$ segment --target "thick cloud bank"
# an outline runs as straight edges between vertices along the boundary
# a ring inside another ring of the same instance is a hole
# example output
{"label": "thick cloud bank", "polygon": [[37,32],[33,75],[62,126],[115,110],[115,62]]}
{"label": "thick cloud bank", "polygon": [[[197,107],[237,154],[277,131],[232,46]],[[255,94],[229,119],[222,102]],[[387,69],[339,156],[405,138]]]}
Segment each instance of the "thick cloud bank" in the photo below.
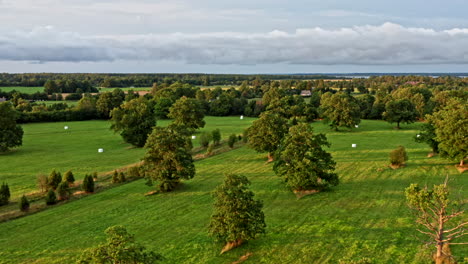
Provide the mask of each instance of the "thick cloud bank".
{"label": "thick cloud bank", "polygon": [[149,34],[145,35],[89,36],[82,36],[76,33],[58,32],[51,27],[37,28],[30,32],[0,33],[0,60],[42,62],[78,62],[85,61],[92,62],[121,60],[178,61],[194,64],[267,64],[278,63],[324,65],[346,64],[365,65],[432,64],[468,64],[468,29],[455,29],[440,31],[421,28],[407,28],[393,23],[386,23],[380,26],[360,26],[330,30],[321,28],[299,29],[292,33],[278,31],[256,34],[234,33],[229,32],[196,34],[187,34],[179,33],[160,35]]}

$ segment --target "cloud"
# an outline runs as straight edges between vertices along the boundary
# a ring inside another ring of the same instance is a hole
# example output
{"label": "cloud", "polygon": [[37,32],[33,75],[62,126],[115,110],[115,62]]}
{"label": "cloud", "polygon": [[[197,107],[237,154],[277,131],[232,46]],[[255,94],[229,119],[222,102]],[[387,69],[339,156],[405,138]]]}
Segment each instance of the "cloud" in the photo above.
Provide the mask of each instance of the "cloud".
{"label": "cloud", "polygon": [[77,33],[59,32],[51,26],[36,28],[29,32],[18,31],[0,34],[0,60],[42,62],[96,62],[121,60],[136,61],[174,61],[192,64],[239,65],[278,64],[339,65],[371,65],[468,64],[468,28],[458,28],[440,31],[424,28],[411,28],[391,23],[385,23],[379,26],[358,26],[333,30],[321,28],[310,28],[298,29],[293,32],[286,32],[277,30],[264,33],[243,33],[227,32],[188,34],[184,33],[129,35],[83,36]]}

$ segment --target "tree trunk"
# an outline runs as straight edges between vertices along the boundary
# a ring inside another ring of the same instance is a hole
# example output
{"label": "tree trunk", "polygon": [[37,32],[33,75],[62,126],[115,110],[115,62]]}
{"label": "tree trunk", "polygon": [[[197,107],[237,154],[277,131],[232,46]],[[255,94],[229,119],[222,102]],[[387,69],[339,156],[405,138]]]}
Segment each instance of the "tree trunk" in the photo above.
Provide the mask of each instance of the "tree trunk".
{"label": "tree trunk", "polygon": [[229,251],[234,248],[240,246],[243,242],[243,240],[241,239],[237,239],[237,240],[229,242],[227,242],[225,246],[223,248],[220,254],[222,254],[228,251]]}
{"label": "tree trunk", "polygon": [[437,247],[437,251],[435,259],[436,264],[443,264],[444,260],[443,249],[443,244],[444,243],[438,242]]}
{"label": "tree trunk", "polygon": [[400,124],[399,126],[400,122],[397,122],[397,129],[400,129]]}
{"label": "tree trunk", "polygon": [[459,165],[461,166],[459,167],[463,167],[464,165],[464,159],[461,160]]}
{"label": "tree trunk", "polygon": [[272,162],[274,159],[273,155],[269,152],[268,153],[268,162]]}

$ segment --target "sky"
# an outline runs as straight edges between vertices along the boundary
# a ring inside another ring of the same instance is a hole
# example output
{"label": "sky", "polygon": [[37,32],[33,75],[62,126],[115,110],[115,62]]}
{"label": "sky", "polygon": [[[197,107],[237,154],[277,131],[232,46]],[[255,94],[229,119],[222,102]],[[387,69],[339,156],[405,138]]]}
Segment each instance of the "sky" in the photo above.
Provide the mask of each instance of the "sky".
{"label": "sky", "polygon": [[390,1],[374,0],[287,0],[239,0],[235,1],[213,0],[175,0],[169,1],[127,0],[0,0],[0,72],[54,72],[185,73],[344,73],[367,72],[468,72],[468,0],[394,0]]}

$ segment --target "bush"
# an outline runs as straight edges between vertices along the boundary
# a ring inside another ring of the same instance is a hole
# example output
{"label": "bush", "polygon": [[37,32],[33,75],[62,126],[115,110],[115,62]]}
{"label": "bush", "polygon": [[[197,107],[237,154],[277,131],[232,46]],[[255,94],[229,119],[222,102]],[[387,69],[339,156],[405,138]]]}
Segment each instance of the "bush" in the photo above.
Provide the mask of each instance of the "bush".
{"label": "bush", "polygon": [[50,174],[48,180],[48,186],[54,190],[55,190],[62,181],[62,177],[60,173],[61,172],[56,172],[55,168]]}
{"label": "bush", "polygon": [[65,181],[59,184],[56,191],[57,191],[58,196],[58,200],[67,200],[69,197],[71,192],[69,188],[69,183]]}
{"label": "bush", "polygon": [[19,205],[19,209],[22,211],[26,211],[30,208],[30,204],[26,196],[24,194],[21,198]]}
{"label": "bush", "polygon": [[219,145],[221,140],[221,134],[219,129],[216,129],[212,131],[212,136],[213,142],[215,145]]}
{"label": "bush", "polygon": [[118,176],[118,181],[121,183],[126,181],[125,174],[122,172],[120,172]]}
{"label": "bush", "polygon": [[38,176],[37,174],[37,185],[41,192],[46,192],[48,188],[48,180],[47,176],[43,174],[39,174]]}
{"label": "bush", "polygon": [[205,132],[203,132],[200,136],[200,143],[202,147],[206,148],[208,147],[211,140],[211,135]]}
{"label": "bush", "polygon": [[78,93],[72,93],[68,95],[65,98],[65,100],[70,101],[77,101],[81,99],[82,97],[82,95]]}
{"label": "bush", "polygon": [[242,141],[243,143],[247,143],[248,141],[247,133],[247,129],[245,129],[242,135]]}
{"label": "bush", "polygon": [[111,182],[114,183],[119,183],[119,175],[117,171],[115,170],[113,173],[113,174]]}
{"label": "bush", "polygon": [[90,193],[94,192],[94,181],[92,176],[87,174],[88,175],[85,175],[82,186],[82,190],[88,193]]}
{"label": "bush", "polygon": [[98,177],[98,173],[97,172],[93,172],[92,176],[95,181],[97,181]]}
{"label": "bush", "polygon": [[9,203],[10,196],[11,196],[8,184],[5,183],[4,182],[0,188],[0,206],[3,205],[5,205]]}
{"label": "bush", "polygon": [[235,143],[237,140],[237,136],[235,134],[231,134],[228,139],[228,144],[230,148],[233,148]]}
{"label": "bush", "polygon": [[71,170],[68,170],[64,175],[64,181],[68,182],[70,184],[68,185],[73,185],[73,184],[75,180],[74,176]]}
{"label": "bush", "polygon": [[408,159],[408,157],[405,149],[403,146],[399,146],[394,150],[390,152],[390,161],[392,165],[396,166],[400,166],[404,164]]}
{"label": "bush", "polygon": [[46,204],[47,205],[53,205],[57,203],[57,200],[56,195],[54,191],[55,190],[50,189],[47,194],[45,198]]}
{"label": "bush", "polygon": [[141,177],[140,172],[140,167],[138,166],[133,166],[135,167],[130,167],[127,171],[127,175],[131,177]]}
{"label": "bush", "polygon": [[207,154],[208,155],[212,155],[214,148],[214,144],[210,144],[207,149],[206,155]]}

